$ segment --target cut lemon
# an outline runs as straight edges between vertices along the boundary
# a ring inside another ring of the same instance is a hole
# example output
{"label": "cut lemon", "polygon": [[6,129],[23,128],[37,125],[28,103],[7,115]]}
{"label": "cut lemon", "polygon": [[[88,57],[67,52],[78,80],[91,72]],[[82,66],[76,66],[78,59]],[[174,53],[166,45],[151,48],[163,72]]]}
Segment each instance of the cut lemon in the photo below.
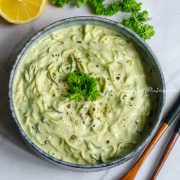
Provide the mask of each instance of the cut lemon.
{"label": "cut lemon", "polygon": [[39,17],[42,13],[44,9],[46,2],[46,0],[0,0],[0,15],[9,22],[16,24],[22,24],[27,23]]}

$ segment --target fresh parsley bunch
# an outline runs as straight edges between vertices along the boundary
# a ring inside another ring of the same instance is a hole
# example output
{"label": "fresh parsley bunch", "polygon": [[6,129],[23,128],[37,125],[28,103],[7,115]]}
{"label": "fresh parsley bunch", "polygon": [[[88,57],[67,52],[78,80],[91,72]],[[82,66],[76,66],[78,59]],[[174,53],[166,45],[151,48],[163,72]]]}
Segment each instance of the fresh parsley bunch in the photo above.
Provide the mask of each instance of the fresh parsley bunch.
{"label": "fresh parsley bunch", "polygon": [[[122,20],[122,24],[128,27],[134,31],[141,37],[146,40],[146,39],[150,39],[154,34],[155,32],[153,26],[144,23],[149,20],[147,11],[141,11],[141,7],[142,3],[138,2],[135,0],[121,0],[113,1],[110,3],[106,4],[105,5],[104,0],[75,0],[76,4],[76,5],[78,8],[88,3],[90,6],[93,12],[97,15],[111,16],[119,12],[120,11],[124,12],[128,12],[132,13],[131,17]],[[60,7],[62,7],[66,4],[68,4],[72,2],[74,0],[51,0],[53,5]]]}
{"label": "fresh parsley bunch", "polygon": [[79,101],[83,100],[88,101],[93,101],[97,100],[100,95],[100,93],[97,87],[97,79],[85,73],[81,72],[72,72],[74,73],[69,73],[67,77],[68,89],[68,97],[73,100]]}

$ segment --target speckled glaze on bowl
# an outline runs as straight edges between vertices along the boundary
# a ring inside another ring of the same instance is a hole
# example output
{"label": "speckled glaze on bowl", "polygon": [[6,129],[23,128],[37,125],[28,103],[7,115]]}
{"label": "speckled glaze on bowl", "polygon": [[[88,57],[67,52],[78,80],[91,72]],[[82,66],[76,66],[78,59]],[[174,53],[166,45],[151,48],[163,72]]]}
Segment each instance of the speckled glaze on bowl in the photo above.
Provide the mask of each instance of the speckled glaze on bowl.
{"label": "speckled glaze on bowl", "polygon": [[[17,57],[17,58],[11,72],[9,84],[9,96],[10,106],[14,120],[22,136],[27,144],[39,155],[43,158],[49,161],[66,168],[67,169],[75,170],[80,171],[95,171],[102,170],[116,166],[123,163],[128,160],[134,156],[148,143],[155,133],[161,121],[162,111],[165,99],[165,87],[164,78],[160,67],[157,59],[152,51],[148,45],[139,36],[129,29],[116,22],[104,18],[89,16],[83,17],[75,17],[61,20],[50,25],[46,27],[40,31],[28,41]],[[18,67],[19,63],[24,55],[28,49],[32,47],[34,43],[35,43],[43,37],[52,32],[59,29],[76,25],[83,25],[85,24],[94,24],[99,25],[110,28],[120,33],[126,37],[135,44],[138,48],[145,56],[144,61],[146,61],[149,66],[151,66],[155,74],[156,79],[160,93],[158,94],[158,98],[156,112],[152,112],[155,114],[153,119],[154,123],[153,123],[151,131],[143,141],[132,151],[124,157],[119,158],[110,162],[94,165],[82,165],[69,163],[55,158],[49,155],[43,151],[33,143],[26,133],[22,128],[17,118],[14,108],[12,96],[12,92],[14,79],[16,71],[18,71]]]}

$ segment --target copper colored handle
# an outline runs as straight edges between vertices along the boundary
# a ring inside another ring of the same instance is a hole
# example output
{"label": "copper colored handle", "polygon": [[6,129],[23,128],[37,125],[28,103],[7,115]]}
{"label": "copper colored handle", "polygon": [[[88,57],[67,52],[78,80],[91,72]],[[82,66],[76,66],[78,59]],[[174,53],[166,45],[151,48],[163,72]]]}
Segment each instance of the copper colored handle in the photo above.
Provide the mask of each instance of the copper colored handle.
{"label": "copper colored handle", "polygon": [[122,177],[121,176],[120,180],[134,180],[135,177],[137,173],[144,161],[147,157],[160,138],[166,130],[168,128],[168,124],[164,123],[163,123],[156,134],[155,135],[148,146],[147,147],[145,151],[144,151],[142,155],[138,160],[134,166]]}
{"label": "copper colored handle", "polygon": [[158,174],[166,160],[171,151],[179,136],[179,134],[175,132],[172,136],[167,146],[166,147],[166,148],[159,162],[158,161],[158,165],[157,165],[155,170],[151,178],[151,180],[155,180]]}

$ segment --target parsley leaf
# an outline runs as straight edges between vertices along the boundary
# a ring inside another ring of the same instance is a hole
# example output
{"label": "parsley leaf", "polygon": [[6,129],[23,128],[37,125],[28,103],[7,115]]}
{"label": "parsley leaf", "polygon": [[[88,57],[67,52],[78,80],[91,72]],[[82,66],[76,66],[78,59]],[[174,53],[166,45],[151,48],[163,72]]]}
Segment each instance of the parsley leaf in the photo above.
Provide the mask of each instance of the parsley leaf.
{"label": "parsley leaf", "polygon": [[120,2],[113,3],[115,2],[108,4],[103,4],[103,1],[105,0],[91,0],[91,2],[92,8],[95,13],[95,14],[100,15],[111,16],[115,14],[121,10],[120,3]]}
{"label": "parsley leaf", "polygon": [[78,8],[79,8],[88,2],[90,0],[77,0],[77,2],[76,3]]}
{"label": "parsley leaf", "polygon": [[52,4],[53,5],[61,8],[66,4],[68,4],[72,1],[70,0],[51,0]]}
{"label": "parsley leaf", "polygon": [[144,22],[149,20],[148,13],[147,11],[144,11],[140,12],[135,12],[132,14],[132,18],[134,18],[135,20],[135,18],[139,21]]}
{"label": "parsley leaf", "polygon": [[78,101],[84,100],[87,101],[93,101],[97,100],[100,95],[100,93],[97,87],[97,79],[85,73],[81,72],[72,72],[74,73],[69,73],[67,77],[68,89],[68,97],[73,100]]}
{"label": "parsley leaf", "polygon": [[134,12],[131,16],[131,17],[127,19],[123,19],[122,22],[122,24],[128,27],[134,31],[141,37],[145,40],[148,39],[150,39],[155,33],[153,26],[146,24],[143,23],[149,20],[148,16],[148,12],[147,11],[143,11],[141,12]]}
{"label": "parsley leaf", "polygon": [[141,9],[141,7],[142,3],[139,3],[134,0],[124,0],[120,3],[121,9],[123,12],[134,12],[142,10]]}

